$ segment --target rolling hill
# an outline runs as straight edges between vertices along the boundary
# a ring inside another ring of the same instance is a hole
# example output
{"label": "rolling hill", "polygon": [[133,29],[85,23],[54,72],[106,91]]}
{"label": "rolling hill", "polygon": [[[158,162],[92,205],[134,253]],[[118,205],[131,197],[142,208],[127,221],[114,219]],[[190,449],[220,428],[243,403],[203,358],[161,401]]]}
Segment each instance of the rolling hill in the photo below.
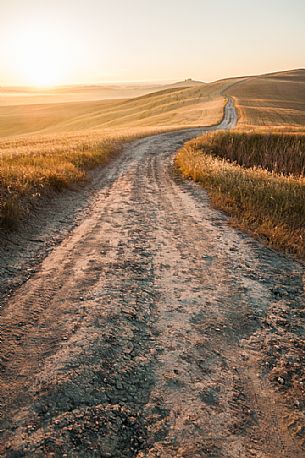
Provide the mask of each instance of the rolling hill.
{"label": "rolling hill", "polygon": [[262,127],[303,129],[305,125],[305,70],[303,69],[289,71],[272,73],[255,77],[250,77],[235,85],[228,89],[227,93],[235,98],[239,112],[240,117],[239,122],[239,127],[243,129],[245,128]]}
{"label": "rolling hill", "polygon": [[[305,122],[305,69],[300,69],[257,76],[224,79],[211,83],[203,83],[191,80],[187,80],[130,99],[90,100],[81,102],[7,105],[0,105],[0,137],[40,134],[50,134],[79,131],[150,128],[159,128],[166,129],[217,124],[222,117],[226,94],[235,99],[239,114],[238,129],[268,128],[298,130],[304,130]],[[90,90],[96,95],[95,89],[93,85]],[[63,100],[66,95],[63,89]]]}
{"label": "rolling hill", "polygon": [[15,135],[39,133],[50,133],[70,131],[139,127],[160,127],[164,128],[207,125],[217,123],[222,117],[225,100],[222,94],[224,90],[232,84],[231,80],[224,81],[207,84],[200,84],[196,83],[190,87],[169,88],[142,96],[126,100],[108,100],[73,103],[51,104],[41,104],[6,106],[0,107],[0,137]]}

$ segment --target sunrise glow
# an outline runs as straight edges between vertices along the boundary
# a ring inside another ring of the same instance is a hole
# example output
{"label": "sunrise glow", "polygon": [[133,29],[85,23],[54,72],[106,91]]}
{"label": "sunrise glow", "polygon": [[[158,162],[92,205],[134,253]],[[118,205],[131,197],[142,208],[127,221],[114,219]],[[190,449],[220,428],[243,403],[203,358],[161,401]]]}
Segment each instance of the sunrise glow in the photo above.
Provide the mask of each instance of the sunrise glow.
{"label": "sunrise glow", "polygon": [[14,57],[14,63],[15,71],[21,81],[28,85],[40,87],[43,86],[52,86],[60,83],[63,79],[67,70],[68,63],[65,54],[65,50],[61,42],[61,36],[57,34],[52,28],[42,28],[39,24],[31,23],[12,38],[10,46],[12,54]]}
{"label": "sunrise glow", "polygon": [[0,28],[0,86],[44,86],[129,81],[178,81],[190,76],[194,79],[208,82],[234,75],[251,75],[283,69],[300,68],[304,66],[304,41],[303,26],[305,9],[303,0],[294,0],[277,11],[278,0],[247,2],[241,0],[212,2],[200,0],[184,1],[170,0],[153,2],[138,0],[107,2],[103,0],[80,0],[76,2],[55,0],[51,2],[10,0],[1,3]]}

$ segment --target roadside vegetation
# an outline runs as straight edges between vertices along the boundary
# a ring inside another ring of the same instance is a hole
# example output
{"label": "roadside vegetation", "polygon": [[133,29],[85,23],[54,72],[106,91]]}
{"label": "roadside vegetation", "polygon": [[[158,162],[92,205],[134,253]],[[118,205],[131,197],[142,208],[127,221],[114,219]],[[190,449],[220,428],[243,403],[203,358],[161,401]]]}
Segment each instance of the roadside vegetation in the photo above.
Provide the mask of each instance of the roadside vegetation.
{"label": "roadside vegetation", "polygon": [[11,228],[17,225],[19,221],[25,218],[42,197],[51,195],[73,185],[87,180],[89,170],[97,166],[103,166],[120,151],[126,142],[155,133],[162,131],[154,129],[140,129],[132,131],[114,131],[110,132],[72,133],[62,135],[9,138],[0,142],[0,226]]}
{"label": "roadside vegetation", "polygon": [[176,157],[176,165],[184,175],[200,183],[207,189],[214,204],[231,215],[233,223],[250,230],[257,235],[264,236],[270,244],[296,254],[305,259],[305,135],[242,133],[219,132],[200,137],[187,143],[178,153]]}
{"label": "roadside vegetation", "polygon": [[301,176],[305,176],[305,135],[286,134],[276,133],[257,133],[221,132],[219,133],[205,137],[203,145],[206,153],[229,160],[247,168],[252,167],[258,167],[279,174]]}

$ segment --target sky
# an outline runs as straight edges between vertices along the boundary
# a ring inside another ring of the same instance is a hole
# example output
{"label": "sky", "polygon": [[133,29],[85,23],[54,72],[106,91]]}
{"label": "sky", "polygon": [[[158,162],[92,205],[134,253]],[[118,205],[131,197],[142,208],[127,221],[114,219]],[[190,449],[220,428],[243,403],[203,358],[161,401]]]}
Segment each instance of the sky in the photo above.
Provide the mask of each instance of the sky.
{"label": "sky", "polygon": [[256,74],[305,67],[305,0],[4,0],[0,0],[0,85],[21,85],[46,86],[82,83],[84,84],[125,81],[175,81],[190,78],[207,82],[226,77]]}

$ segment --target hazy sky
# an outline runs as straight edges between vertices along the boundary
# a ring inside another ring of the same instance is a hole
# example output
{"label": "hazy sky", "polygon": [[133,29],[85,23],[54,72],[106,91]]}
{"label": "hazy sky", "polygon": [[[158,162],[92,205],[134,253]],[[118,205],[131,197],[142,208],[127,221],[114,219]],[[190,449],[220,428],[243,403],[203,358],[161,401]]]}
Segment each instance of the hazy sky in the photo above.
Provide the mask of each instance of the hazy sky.
{"label": "hazy sky", "polygon": [[305,67],[305,0],[4,0],[0,0],[0,84],[62,84],[83,82],[177,80],[189,77],[205,81],[209,81],[229,76],[261,73],[293,68]]}

